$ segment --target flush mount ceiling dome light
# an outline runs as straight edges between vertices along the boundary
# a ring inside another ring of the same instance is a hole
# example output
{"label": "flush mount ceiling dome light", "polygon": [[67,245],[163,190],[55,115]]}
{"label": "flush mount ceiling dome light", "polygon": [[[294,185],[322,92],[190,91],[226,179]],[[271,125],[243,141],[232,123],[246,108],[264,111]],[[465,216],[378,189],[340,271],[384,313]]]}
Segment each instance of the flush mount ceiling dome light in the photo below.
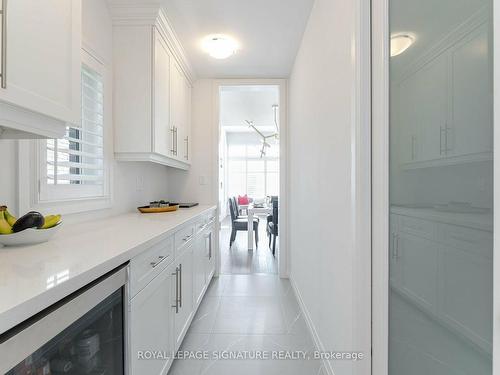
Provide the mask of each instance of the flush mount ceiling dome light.
{"label": "flush mount ceiling dome light", "polygon": [[401,54],[405,51],[415,42],[415,38],[413,35],[407,34],[399,34],[391,36],[390,45],[390,56],[392,57],[397,56]]}
{"label": "flush mount ceiling dome light", "polygon": [[223,59],[227,58],[236,53],[238,48],[238,44],[233,38],[223,35],[209,35],[202,40],[202,44],[203,50],[207,53],[212,57],[218,59]]}

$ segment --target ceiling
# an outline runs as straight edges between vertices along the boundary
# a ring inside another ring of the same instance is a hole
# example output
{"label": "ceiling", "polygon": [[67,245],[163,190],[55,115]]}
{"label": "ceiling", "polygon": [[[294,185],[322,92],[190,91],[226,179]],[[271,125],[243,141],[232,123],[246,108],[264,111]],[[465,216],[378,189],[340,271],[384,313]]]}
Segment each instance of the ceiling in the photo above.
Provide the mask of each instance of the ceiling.
{"label": "ceiling", "polygon": [[[279,104],[279,86],[268,85],[270,86],[223,86],[220,93],[220,126],[227,132],[246,132],[255,133],[248,126],[244,120],[253,121],[255,126],[261,131],[267,134],[275,132],[273,105]],[[279,116],[277,119],[279,125]]]}
{"label": "ceiling", "polygon": [[403,73],[406,67],[425,52],[475,13],[492,2],[492,0],[390,0],[390,24],[391,34],[406,33],[412,33],[415,37],[415,43],[402,54],[391,58],[391,73],[397,76]]}
{"label": "ceiling", "polygon": [[[184,48],[197,76],[201,78],[243,78],[247,77],[260,78],[283,78],[289,76],[314,0],[162,0],[169,19]],[[234,55],[224,60],[218,60],[210,57],[200,48],[200,39],[209,34],[227,34],[235,38],[240,43],[240,50]]]}

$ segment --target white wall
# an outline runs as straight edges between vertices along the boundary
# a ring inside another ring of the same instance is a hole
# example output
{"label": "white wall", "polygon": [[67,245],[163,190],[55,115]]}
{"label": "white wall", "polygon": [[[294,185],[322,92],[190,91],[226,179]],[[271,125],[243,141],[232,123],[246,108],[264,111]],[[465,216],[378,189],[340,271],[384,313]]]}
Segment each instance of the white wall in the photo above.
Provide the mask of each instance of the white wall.
{"label": "white wall", "polygon": [[[114,198],[113,207],[109,209],[72,215],[65,215],[64,220],[70,222],[92,219],[97,217],[113,215],[134,210],[138,206],[153,200],[169,198],[168,188],[169,174],[169,169],[162,166],[143,163],[121,163],[113,162],[113,190]],[[82,2],[83,10],[82,26],[83,30],[83,44],[102,59],[108,66],[112,67],[112,28],[110,16],[105,1],[99,0],[86,0]],[[19,214],[17,208],[17,162],[18,158],[16,141],[0,140],[0,159],[2,163],[0,183],[0,204],[5,204],[12,208],[14,213]],[[137,189],[137,179],[142,181]]]}
{"label": "white wall", "polygon": [[[356,120],[355,109],[358,104],[355,99],[356,63],[353,57],[355,29],[360,14],[355,1],[347,0],[316,0],[296,59],[289,83],[289,192],[290,212],[289,219],[290,277],[300,297],[320,348],[329,351],[367,350],[367,346],[358,340],[357,332],[364,326],[369,328],[369,321],[359,321],[360,309],[370,310],[369,284],[365,287],[369,297],[361,300],[357,278],[356,227],[356,174],[354,157],[356,150]],[[331,361],[330,364],[336,375],[355,373],[355,368],[369,368],[369,358],[360,366],[355,366],[349,361]],[[368,246],[365,253],[369,256],[370,251]]]}

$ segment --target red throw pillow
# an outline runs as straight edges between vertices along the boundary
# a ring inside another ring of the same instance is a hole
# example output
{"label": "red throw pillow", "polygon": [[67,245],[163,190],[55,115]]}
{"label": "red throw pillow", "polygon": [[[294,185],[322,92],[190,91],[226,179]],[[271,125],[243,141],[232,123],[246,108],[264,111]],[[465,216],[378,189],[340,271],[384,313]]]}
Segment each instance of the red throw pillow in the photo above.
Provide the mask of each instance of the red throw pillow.
{"label": "red throw pillow", "polygon": [[245,196],[238,196],[238,204],[241,205],[248,205],[249,203],[249,199],[247,195],[243,195]]}

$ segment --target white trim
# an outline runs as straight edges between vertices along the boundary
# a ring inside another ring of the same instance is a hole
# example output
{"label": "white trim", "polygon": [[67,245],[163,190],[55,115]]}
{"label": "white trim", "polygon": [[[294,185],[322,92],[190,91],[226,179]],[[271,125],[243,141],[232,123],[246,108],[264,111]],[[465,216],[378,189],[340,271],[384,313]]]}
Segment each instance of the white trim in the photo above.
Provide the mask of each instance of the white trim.
{"label": "white trim", "polygon": [[103,64],[99,57],[89,53],[88,49],[82,48],[81,59],[81,65],[84,64],[98,71],[103,76],[104,84],[104,111],[104,161],[105,187],[103,196],[49,201],[41,201],[39,194],[40,168],[39,164],[41,159],[39,155],[42,141],[19,141],[18,152],[18,215],[31,210],[40,211],[44,213],[55,212],[62,214],[68,214],[84,212],[108,208],[112,207],[113,197],[112,165],[113,155],[112,102],[112,79],[111,68]]}
{"label": "white trim", "polygon": [[137,152],[115,152],[114,156],[117,161],[130,161],[137,162],[135,161],[147,162],[151,162],[162,165],[184,170],[189,170],[191,163],[165,156],[160,154],[155,153],[143,152],[145,153]]}
{"label": "white trim", "polygon": [[354,102],[353,110],[352,139],[352,183],[354,196],[352,201],[353,221],[354,232],[353,237],[354,250],[352,260],[353,275],[352,280],[354,298],[352,299],[353,323],[353,348],[364,353],[365,357],[362,361],[353,362],[353,374],[358,375],[370,374],[372,370],[371,359],[371,342],[372,338],[371,329],[372,316],[371,311],[371,268],[372,264],[371,245],[371,182],[371,49],[370,2],[359,0],[355,1],[355,24],[352,39],[354,77],[352,95]]}
{"label": "white trim", "polygon": [[[212,106],[212,124],[217,130],[213,132],[212,149],[214,150],[213,167],[216,173],[212,182],[214,187],[213,192],[213,201],[217,203],[218,209],[220,213],[218,184],[219,178],[219,139],[220,135],[219,112],[219,91],[221,86],[263,85],[279,86],[280,96],[280,113],[279,117],[280,121],[280,213],[279,229],[280,237],[279,243],[280,245],[278,260],[279,277],[284,278],[289,278],[289,251],[287,243],[288,237],[288,192],[289,188],[288,171],[288,94],[287,81],[284,79],[218,79],[213,81],[212,86],[212,97],[213,101]],[[218,271],[220,271],[220,255],[218,257],[219,262],[217,266]],[[220,249],[217,245],[217,252],[220,253]]]}
{"label": "white trim", "polygon": [[[290,283],[296,299],[300,308],[302,314],[310,333],[313,340],[314,346],[317,351],[321,352],[325,352],[327,351],[324,345],[321,340],[317,330],[315,326],[305,303],[304,302],[300,292],[293,279],[294,278],[290,278]],[[333,368],[329,360],[321,359],[324,368],[328,375],[335,375]]]}
{"label": "white trim", "polygon": [[[500,152],[496,151],[494,153],[494,219],[494,247],[493,252],[494,256],[493,273],[494,281],[493,310],[493,374],[500,374],[500,252],[500,161]],[[493,48],[494,58],[493,69],[494,93],[493,110],[494,114],[493,118],[494,146],[494,150],[500,150],[500,114],[500,69],[496,69],[500,66],[500,5],[498,1],[493,1]]]}
{"label": "white trim", "polygon": [[160,3],[148,2],[144,2],[141,0],[135,0],[125,3],[112,0],[107,0],[114,25],[149,25],[156,28],[164,38],[173,56],[179,65],[190,84],[197,78],[189,61],[186,53],[165,12]]}
{"label": "white trim", "polygon": [[372,0],[372,323],[372,375],[388,375],[388,333],[389,325],[388,318],[389,296],[389,187],[389,49],[389,15],[388,0]]}

